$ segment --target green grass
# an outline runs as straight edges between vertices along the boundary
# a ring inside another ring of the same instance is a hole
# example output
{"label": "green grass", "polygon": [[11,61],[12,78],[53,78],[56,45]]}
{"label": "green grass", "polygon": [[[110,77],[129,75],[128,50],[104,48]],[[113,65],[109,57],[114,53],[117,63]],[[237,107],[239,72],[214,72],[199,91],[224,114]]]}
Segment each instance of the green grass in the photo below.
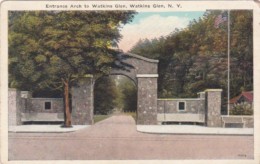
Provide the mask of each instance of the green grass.
{"label": "green grass", "polygon": [[96,123],[105,119],[109,118],[111,115],[94,115],[94,123]]}

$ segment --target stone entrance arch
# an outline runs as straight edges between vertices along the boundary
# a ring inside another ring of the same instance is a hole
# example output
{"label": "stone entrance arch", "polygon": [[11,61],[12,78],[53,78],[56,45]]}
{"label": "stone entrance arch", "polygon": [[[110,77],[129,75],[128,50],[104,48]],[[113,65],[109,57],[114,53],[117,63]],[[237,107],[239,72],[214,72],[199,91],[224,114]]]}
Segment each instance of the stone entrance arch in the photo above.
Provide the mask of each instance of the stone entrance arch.
{"label": "stone entrance arch", "polygon": [[[124,57],[124,62],[134,67],[129,69],[129,71],[123,70],[113,69],[110,74],[113,75],[124,75],[132,79],[137,85],[137,124],[142,125],[146,125],[157,124],[157,89],[158,67],[158,60],[149,59],[141,56],[129,53],[123,53],[119,55]],[[74,125],[80,125],[93,124],[93,119],[94,101],[93,96],[94,98],[94,80],[92,76],[87,76],[82,78],[79,83],[77,87],[72,87],[72,120]]]}

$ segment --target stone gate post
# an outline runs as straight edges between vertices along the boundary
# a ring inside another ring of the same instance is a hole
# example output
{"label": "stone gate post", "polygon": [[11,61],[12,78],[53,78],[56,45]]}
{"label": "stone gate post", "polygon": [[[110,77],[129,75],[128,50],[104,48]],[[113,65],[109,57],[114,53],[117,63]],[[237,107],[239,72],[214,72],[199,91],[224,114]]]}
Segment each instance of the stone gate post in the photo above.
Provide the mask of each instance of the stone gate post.
{"label": "stone gate post", "polygon": [[206,117],[205,122],[206,126],[211,127],[221,127],[221,95],[222,89],[208,89],[204,92],[206,92],[206,102],[205,100],[206,106],[206,113],[205,111]]}
{"label": "stone gate post", "polygon": [[72,87],[71,91],[72,97],[72,124],[75,125],[89,125],[93,124],[93,84],[93,76],[91,75],[87,75],[79,80],[78,85],[79,86]]}
{"label": "stone gate post", "polygon": [[20,125],[22,124],[21,119],[21,113],[22,103],[21,92],[18,90],[14,88],[9,88],[8,91],[8,126],[13,126]]}
{"label": "stone gate post", "polygon": [[153,125],[157,124],[157,82],[158,74],[137,74],[138,91],[137,95],[138,99],[137,106],[137,124],[140,125]]}

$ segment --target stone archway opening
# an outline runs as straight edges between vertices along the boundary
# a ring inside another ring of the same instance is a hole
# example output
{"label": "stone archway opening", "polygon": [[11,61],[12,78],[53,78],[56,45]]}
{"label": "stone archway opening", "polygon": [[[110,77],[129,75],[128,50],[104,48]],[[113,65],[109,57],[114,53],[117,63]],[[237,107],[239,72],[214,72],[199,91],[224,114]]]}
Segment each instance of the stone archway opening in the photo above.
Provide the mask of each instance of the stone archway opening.
{"label": "stone archway opening", "polygon": [[[130,70],[113,69],[110,74],[113,75],[124,75],[132,79],[137,85],[137,116],[136,120],[137,124],[141,125],[150,124],[157,124],[157,89],[158,67],[158,60],[149,59],[144,57],[129,53],[123,53],[118,56],[121,56],[124,62],[132,66]],[[93,118],[94,104],[94,87],[95,81],[91,75],[86,77],[82,78],[77,87],[72,88],[72,116],[73,124],[76,125],[93,124],[94,122]]]}
{"label": "stone archway opening", "polygon": [[124,75],[111,75],[107,76],[103,76],[95,80],[94,87],[94,102],[93,113],[94,123],[115,115],[126,115],[131,116],[136,122],[137,110],[137,86],[136,82],[132,79]]}

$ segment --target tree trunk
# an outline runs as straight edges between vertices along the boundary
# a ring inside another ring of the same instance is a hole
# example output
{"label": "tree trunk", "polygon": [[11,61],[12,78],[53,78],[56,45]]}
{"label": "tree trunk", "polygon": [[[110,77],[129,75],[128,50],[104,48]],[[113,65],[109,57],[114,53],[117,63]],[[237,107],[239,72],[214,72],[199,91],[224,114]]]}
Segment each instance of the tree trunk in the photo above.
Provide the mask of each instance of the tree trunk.
{"label": "tree trunk", "polygon": [[65,127],[69,127],[73,126],[71,124],[71,115],[70,110],[69,91],[69,83],[70,82],[66,81],[64,83],[64,96],[65,102],[64,100],[65,106]]}

